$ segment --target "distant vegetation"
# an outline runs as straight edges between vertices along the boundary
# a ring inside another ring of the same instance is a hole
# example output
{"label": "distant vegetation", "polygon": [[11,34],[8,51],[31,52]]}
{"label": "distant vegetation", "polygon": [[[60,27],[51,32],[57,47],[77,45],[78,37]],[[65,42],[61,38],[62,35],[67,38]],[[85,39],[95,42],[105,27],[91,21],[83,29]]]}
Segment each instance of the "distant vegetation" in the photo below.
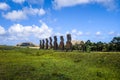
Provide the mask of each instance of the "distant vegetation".
{"label": "distant vegetation", "polygon": [[[120,52],[93,52],[89,53],[85,52],[82,52],[75,50],[72,52],[63,52],[51,50],[41,50],[26,48],[20,48],[8,46],[0,46],[0,80],[120,80]],[[91,42],[90,45],[92,45]]]}
{"label": "distant vegetation", "polygon": [[82,42],[79,44],[74,45],[73,48],[75,50],[84,51],[82,52],[87,51],[88,52],[92,51],[96,51],[109,52],[111,51],[114,52],[112,51],[116,52],[120,51],[120,37],[115,37],[110,41],[112,42],[106,43],[100,42],[102,41],[95,43],[96,42],[92,42],[89,40],[84,43],[85,42]]}

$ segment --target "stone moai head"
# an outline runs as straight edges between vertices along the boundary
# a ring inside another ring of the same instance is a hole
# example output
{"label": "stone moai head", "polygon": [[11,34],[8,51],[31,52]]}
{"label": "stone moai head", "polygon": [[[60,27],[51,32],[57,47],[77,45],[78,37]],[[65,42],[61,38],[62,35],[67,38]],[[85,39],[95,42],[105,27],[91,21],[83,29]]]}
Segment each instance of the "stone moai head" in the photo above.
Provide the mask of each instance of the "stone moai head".
{"label": "stone moai head", "polygon": [[64,40],[63,36],[60,36],[60,40],[63,41],[64,41]]}
{"label": "stone moai head", "polygon": [[40,40],[40,43],[42,43],[42,40]]}
{"label": "stone moai head", "polygon": [[71,41],[71,34],[67,34],[67,41]]}
{"label": "stone moai head", "polygon": [[54,36],[54,41],[57,41],[57,36]]}
{"label": "stone moai head", "polygon": [[43,44],[45,43],[44,39],[42,40]]}
{"label": "stone moai head", "polygon": [[48,43],[48,39],[46,37],[46,43]]}

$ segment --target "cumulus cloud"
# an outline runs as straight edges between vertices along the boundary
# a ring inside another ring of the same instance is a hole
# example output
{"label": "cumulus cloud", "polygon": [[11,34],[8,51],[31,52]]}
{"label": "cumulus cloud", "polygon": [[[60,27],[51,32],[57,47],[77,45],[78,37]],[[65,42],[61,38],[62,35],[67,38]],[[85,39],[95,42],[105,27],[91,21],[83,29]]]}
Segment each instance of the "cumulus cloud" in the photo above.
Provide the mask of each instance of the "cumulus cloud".
{"label": "cumulus cloud", "polygon": [[6,32],[4,28],[5,27],[0,26],[0,35],[2,35],[6,33]]}
{"label": "cumulus cloud", "polygon": [[66,37],[67,34],[71,34],[72,38],[72,40],[76,40],[80,38],[80,36],[83,36],[83,32],[75,29],[70,30],[72,31],[67,31],[64,33],[58,32],[54,32],[53,36],[54,35],[58,36],[62,36]]}
{"label": "cumulus cloud", "polygon": [[53,3],[53,4],[56,9],[60,9],[60,8],[73,6],[83,4],[95,3],[99,3],[108,8],[112,8],[111,9],[115,7],[115,0],[54,0]]}
{"label": "cumulus cloud", "polygon": [[39,13],[38,11],[39,15],[44,15],[46,13],[44,9],[43,8],[39,9]]}
{"label": "cumulus cloud", "polygon": [[36,4],[43,5],[44,1],[45,0],[25,0],[29,3],[32,4]]}
{"label": "cumulus cloud", "polygon": [[42,24],[40,28],[38,26],[34,26],[35,30],[34,28],[33,31],[36,37],[39,38],[46,38],[50,37],[53,33],[52,32],[52,28],[51,28],[46,25],[47,24],[42,21],[39,22]]}
{"label": "cumulus cloud", "polygon": [[78,31],[75,29],[74,29],[70,32],[73,34],[77,36],[79,36],[83,35],[83,32],[79,31]]}
{"label": "cumulus cloud", "polygon": [[28,16],[29,15],[37,15],[42,16],[46,14],[45,10],[43,8],[37,9],[39,8],[35,8],[29,7],[31,8],[24,8],[21,10],[14,10],[11,12],[6,13],[8,14],[3,14],[4,19],[5,18],[13,21],[26,19]]}
{"label": "cumulus cloud", "polygon": [[107,34],[112,35],[116,33],[113,31],[111,31]]}
{"label": "cumulus cloud", "polygon": [[59,32],[55,32],[57,33],[54,33],[54,35],[59,36],[65,36],[67,34],[63,34]]}
{"label": "cumulus cloud", "polygon": [[23,37],[23,36],[27,37],[29,33],[29,29],[30,30],[33,28],[30,26],[24,26],[20,24],[15,24],[11,26],[8,30],[9,34],[18,36],[19,37]]}
{"label": "cumulus cloud", "polygon": [[34,15],[40,15],[41,16],[46,14],[46,12],[43,8],[37,9],[39,8],[35,8],[29,7],[31,8],[24,8],[23,11],[25,14]]}
{"label": "cumulus cloud", "polygon": [[20,3],[20,4],[26,1],[24,0],[11,0],[16,3]]}
{"label": "cumulus cloud", "polygon": [[23,11],[17,10],[19,11],[14,10],[11,12],[6,13],[8,14],[3,14],[4,19],[5,18],[13,21],[18,20],[26,19],[27,16],[26,15]]}
{"label": "cumulus cloud", "polygon": [[3,2],[2,4],[0,1],[0,9],[3,10],[8,10],[10,8],[9,5]]}
{"label": "cumulus cloud", "polygon": [[69,33],[72,35],[72,39],[75,40],[79,39],[79,37],[83,35],[83,32],[75,29],[74,29],[70,31],[67,31],[66,34],[70,34]]}
{"label": "cumulus cloud", "polygon": [[120,33],[118,33],[117,36],[120,36]]}
{"label": "cumulus cloud", "polygon": [[77,1],[73,0],[54,0],[53,4],[55,7],[56,8],[60,8],[65,7],[74,6],[79,4],[88,3],[90,1],[88,0],[75,0]]}
{"label": "cumulus cloud", "polygon": [[17,41],[15,42],[22,41],[27,41],[25,40],[30,41],[34,40],[32,39],[36,40],[39,39],[37,40],[42,39],[44,39],[49,37],[53,35],[53,29],[48,26],[45,22],[41,21],[40,20],[41,25],[40,26],[34,25],[29,26],[25,26],[21,24],[14,24],[12,25],[7,29],[5,31],[4,27],[0,26],[0,39],[2,39],[1,43],[2,42],[6,41],[5,42],[5,43],[10,41]]}
{"label": "cumulus cloud", "polygon": [[90,35],[90,32],[87,32],[84,34],[89,35]]}
{"label": "cumulus cloud", "polygon": [[40,27],[35,25],[29,26],[24,26],[20,24],[15,24],[11,26],[10,27],[8,30],[8,32],[10,36],[8,39],[11,40],[21,39],[25,39],[31,37],[32,36],[33,37],[40,38],[38,39],[43,38],[47,38],[51,36],[52,34],[52,28],[48,27],[46,23],[42,22],[41,21],[41,26]]}
{"label": "cumulus cloud", "polygon": [[97,32],[96,33],[97,36],[101,35],[101,32],[99,31]]}

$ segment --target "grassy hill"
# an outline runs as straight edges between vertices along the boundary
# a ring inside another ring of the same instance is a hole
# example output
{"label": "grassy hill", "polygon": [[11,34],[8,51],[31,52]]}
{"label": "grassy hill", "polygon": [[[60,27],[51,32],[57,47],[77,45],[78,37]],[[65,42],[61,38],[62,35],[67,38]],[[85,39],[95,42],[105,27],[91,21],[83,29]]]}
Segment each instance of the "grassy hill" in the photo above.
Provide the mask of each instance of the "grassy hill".
{"label": "grassy hill", "polygon": [[0,47],[0,80],[120,80],[120,52],[98,52],[84,53],[76,51],[70,52],[64,52],[49,50],[40,50],[25,48],[21,48],[7,47],[7,49],[2,47]]}

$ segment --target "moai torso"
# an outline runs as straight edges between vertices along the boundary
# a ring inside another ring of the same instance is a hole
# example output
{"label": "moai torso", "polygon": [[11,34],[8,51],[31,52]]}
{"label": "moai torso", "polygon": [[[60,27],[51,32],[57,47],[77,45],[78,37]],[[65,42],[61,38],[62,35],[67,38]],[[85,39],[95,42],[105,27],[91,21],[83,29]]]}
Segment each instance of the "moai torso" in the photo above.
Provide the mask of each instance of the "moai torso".
{"label": "moai torso", "polygon": [[72,47],[71,38],[71,34],[67,34],[67,38],[66,45],[66,51],[71,50],[72,52]]}
{"label": "moai torso", "polygon": [[54,50],[57,50],[58,48],[57,38],[58,37],[54,36]]}
{"label": "moai torso", "polygon": [[53,38],[49,37],[50,41],[50,50],[52,47],[52,39]]}
{"label": "moai torso", "polygon": [[60,41],[61,39],[59,46],[60,50],[64,50],[64,40],[63,36],[60,36]]}
{"label": "moai torso", "polygon": [[48,39],[46,39],[46,49],[48,49]]}
{"label": "moai torso", "polygon": [[44,44],[45,42],[43,38],[42,43],[42,49],[44,49]]}
{"label": "moai torso", "polygon": [[40,49],[42,49],[42,41],[40,40],[39,50]]}

